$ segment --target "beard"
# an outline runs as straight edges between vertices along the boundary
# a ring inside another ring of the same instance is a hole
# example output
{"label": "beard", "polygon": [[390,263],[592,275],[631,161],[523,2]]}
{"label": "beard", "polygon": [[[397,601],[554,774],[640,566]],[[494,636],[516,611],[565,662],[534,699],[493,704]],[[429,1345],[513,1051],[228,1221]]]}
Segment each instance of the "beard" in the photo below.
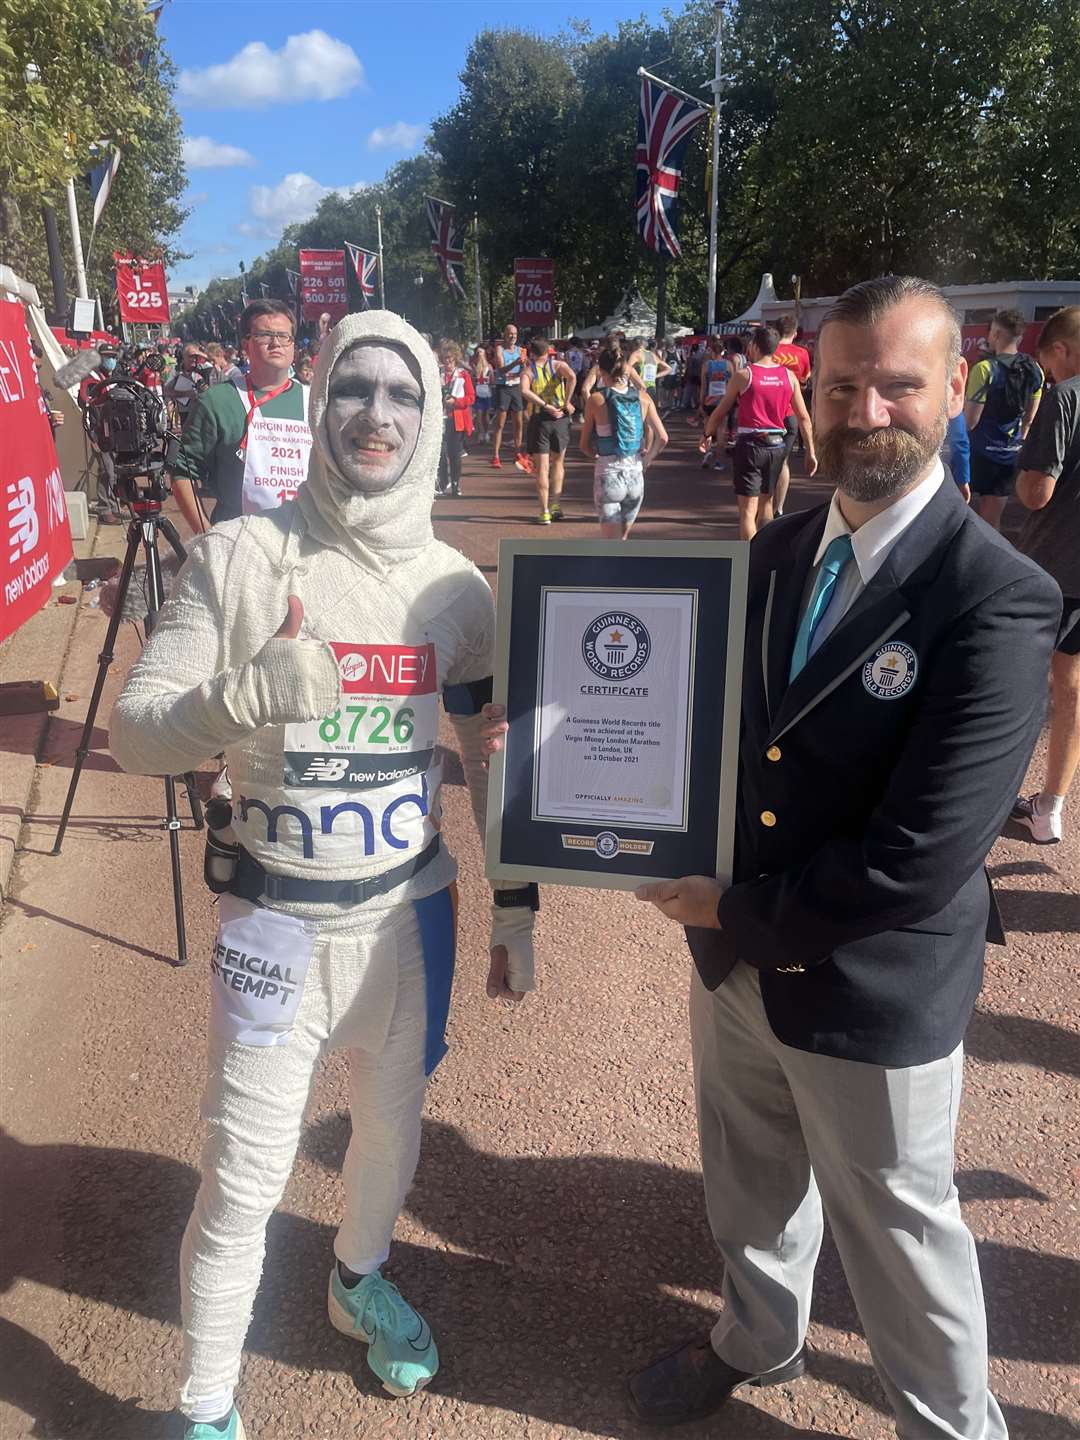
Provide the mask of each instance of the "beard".
{"label": "beard", "polygon": [[944,404],[934,423],[927,427],[909,429],[896,424],[866,433],[840,424],[819,437],[817,447],[821,469],[843,494],[857,502],[872,503],[897,497],[926,471],[940,452],[947,430],[947,412]]}

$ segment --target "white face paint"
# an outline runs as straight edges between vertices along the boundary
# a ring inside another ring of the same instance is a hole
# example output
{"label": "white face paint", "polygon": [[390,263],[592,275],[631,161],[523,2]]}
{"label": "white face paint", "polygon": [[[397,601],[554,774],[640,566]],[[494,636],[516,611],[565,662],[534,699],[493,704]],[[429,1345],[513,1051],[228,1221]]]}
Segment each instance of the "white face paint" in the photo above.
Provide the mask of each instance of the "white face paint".
{"label": "white face paint", "polygon": [[413,455],[419,434],[424,402],[417,366],[407,353],[393,345],[361,343],[345,352],[336,362],[330,375],[325,423],[334,461],[347,482],[360,493],[373,494],[389,490],[397,483]]}

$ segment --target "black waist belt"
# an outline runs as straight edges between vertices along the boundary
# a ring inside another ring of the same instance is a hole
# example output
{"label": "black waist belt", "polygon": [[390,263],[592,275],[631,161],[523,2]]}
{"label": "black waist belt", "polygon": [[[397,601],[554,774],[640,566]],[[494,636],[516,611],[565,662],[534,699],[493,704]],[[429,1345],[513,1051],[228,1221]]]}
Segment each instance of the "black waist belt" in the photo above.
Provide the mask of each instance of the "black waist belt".
{"label": "black waist belt", "polygon": [[255,903],[264,898],[276,902],[358,905],[396,888],[420,872],[436,858],[440,848],[440,836],[435,836],[420,854],[410,860],[377,875],[357,880],[324,881],[269,872],[241,846],[239,850],[237,870],[229,889],[234,895]]}

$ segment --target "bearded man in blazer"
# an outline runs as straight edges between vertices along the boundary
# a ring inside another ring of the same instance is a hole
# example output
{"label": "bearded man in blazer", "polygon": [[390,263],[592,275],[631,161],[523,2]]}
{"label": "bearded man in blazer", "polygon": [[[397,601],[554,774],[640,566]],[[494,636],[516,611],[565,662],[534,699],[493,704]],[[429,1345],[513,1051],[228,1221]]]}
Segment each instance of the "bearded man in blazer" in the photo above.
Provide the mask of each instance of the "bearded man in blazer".
{"label": "bearded man in blazer", "polygon": [[948,420],[962,410],[966,372],[956,316],[937,287],[906,276],[859,283],[838,299],[819,328],[814,380],[814,423],[821,471],[838,487],[829,505],[776,520],[752,541],[746,637],[735,871],[730,887],[703,876],[642,887],[638,894],[684,925],[695,962],[690,1017],[700,1138],[709,1222],[724,1261],[723,1312],[710,1334],[679,1346],[630,1378],[631,1398],[640,1417],[665,1425],[711,1414],[740,1386],[777,1384],[801,1375],[813,1273],[827,1214],[879,1375],[904,1440],[1005,1440],[1005,1421],[988,1387],[985,1317],[974,1243],[961,1217],[953,1175],[964,1032],[981,985],[984,946],[999,924],[983,862],[1018,792],[1043,718],[1046,678],[1062,603],[1055,583],[966,508],[938,459]]}

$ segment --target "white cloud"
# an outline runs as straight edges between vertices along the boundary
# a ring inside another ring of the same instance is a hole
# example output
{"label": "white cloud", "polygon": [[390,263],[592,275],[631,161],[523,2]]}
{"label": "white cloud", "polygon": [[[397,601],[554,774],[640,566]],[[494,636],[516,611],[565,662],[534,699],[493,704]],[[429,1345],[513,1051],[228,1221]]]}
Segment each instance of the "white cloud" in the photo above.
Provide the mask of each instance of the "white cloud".
{"label": "white cloud", "polygon": [[276,186],[257,185],[250,188],[249,203],[251,213],[257,223],[241,222],[237,228],[242,234],[276,236],[288,225],[306,220],[312,216],[324,198],[335,193],[347,196],[363,187],[360,183],[350,186],[339,187],[325,186],[303,172],[294,172],[286,175]]}
{"label": "white cloud", "polygon": [[262,109],[266,104],[307,100],[328,100],[337,98],[364,84],[364,67],[350,46],[318,29],[289,37],[281,50],[273,51],[262,41],[251,41],[226,62],[201,69],[182,70],[177,83],[180,96],[191,103],[219,109]]}
{"label": "white cloud", "polygon": [[367,145],[370,150],[394,150],[411,151],[418,148],[425,134],[426,126],[400,121],[391,124],[378,127],[368,135]]}
{"label": "white cloud", "polygon": [[207,136],[185,138],[182,143],[182,156],[185,166],[189,169],[208,169],[255,165],[255,159],[249,152],[240,147],[217,142]]}
{"label": "white cloud", "polygon": [[189,207],[193,208],[206,203],[209,199],[209,191],[193,191],[187,193],[184,197],[184,203]]}

